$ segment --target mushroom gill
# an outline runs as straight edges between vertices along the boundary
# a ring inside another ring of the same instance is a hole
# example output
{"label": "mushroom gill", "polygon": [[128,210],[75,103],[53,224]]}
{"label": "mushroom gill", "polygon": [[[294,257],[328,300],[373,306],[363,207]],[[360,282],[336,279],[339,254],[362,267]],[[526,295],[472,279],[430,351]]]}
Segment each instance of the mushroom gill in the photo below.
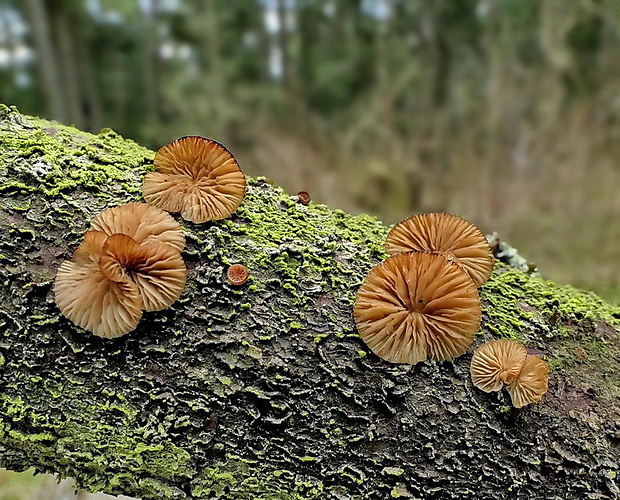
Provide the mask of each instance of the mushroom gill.
{"label": "mushroom gill", "polygon": [[154,162],[156,171],[146,174],[143,184],[143,196],[147,202],[170,212],[180,212],[184,219],[197,223],[226,218],[237,210],[245,194],[245,178],[232,154],[222,145],[215,141],[197,136],[187,136],[176,140],[158,150]]}
{"label": "mushroom gill", "polygon": [[74,259],[63,262],[57,272],[54,287],[55,300],[63,315],[79,326],[101,337],[112,338],[121,336],[136,328],[142,314],[140,293],[136,284],[130,280],[111,281],[99,267],[99,260],[103,254],[104,243],[107,238],[104,233],[97,231],[88,231],[83,242],[74,254]]}
{"label": "mushroom gill", "polygon": [[414,364],[427,359],[444,360],[459,356],[464,353],[471,344],[480,323],[481,315],[480,302],[476,288],[469,276],[461,267],[440,255],[421,252],[407,252],[390,257],[370,271],[358,292],[354,307],[354,318],[361,337],[375,354],[390,362]]}
{"label": "mushroom gill", "polygon": [[471,223],[457,216],[447,213],[429,213],[414,216],[404,220],[395,225],[387,236],[385,246],[386,252],[391,255],[409,251],[423,251],[440,253],[449,260],[453,260],[464,267],[478,287],[484,284],[490,276],[493,268],[493,257],[491,249],[483,233]]}
{"label": "mushroom gill", "polygon": [[141,308],[146,311],[154,311],[166,308],[179,298],[184,288],[186,280],[186,269],[182,258],[179,252],[168,244],[156,243],[139,245],[135,240],[125,234],[115,234],[107,238],[103,248],[103,254],[98,262],[101,270],[111,281],[123,281],[130,280],[136,284],[141,297]]}
{"label": "mushroom gill", "polygon": [[499,391],[504,384],[508,384],[514,382],[521,372],[526,359],[527,353],[526,348],[515,341],[504,339],[487,342],[476,350],[472,358],[470,371],[473,383],[477,387],[486,392]]}
{"label": "mushroom gill", "polygon": [[508,384],[508,389],[513,404],[517,409],[531,403],[538,402],[547,391],[548,385],[548,376],[549,370],[547,364],[541,359],[536,356],[528,355],[524,363],[521,371],[518,377],[512,382]]}

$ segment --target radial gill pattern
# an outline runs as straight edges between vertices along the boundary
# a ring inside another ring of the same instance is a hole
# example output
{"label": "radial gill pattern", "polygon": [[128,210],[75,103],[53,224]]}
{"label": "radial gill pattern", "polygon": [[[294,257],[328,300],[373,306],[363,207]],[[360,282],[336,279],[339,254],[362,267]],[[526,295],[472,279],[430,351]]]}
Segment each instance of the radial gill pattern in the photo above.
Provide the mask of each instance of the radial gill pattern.
{"label": "radial gill pattern", "polygon": [[506,384],[514,382],[521,372],[527,356],[527,352],[525,348],[517,342],[506,339],[491,341],[484,344],[476,350],[472,358],[471,367],[471,373],[472,381],[475,386],[486,392],[498,391]]}
{"label": "radial gill pattern", "polygon": [[371,270],[359,290],[354,307],[354,318],[361,337],[375,354],[390,362],[414,364],[427,359],[444,360],[456,357],[464,353],[471,344],[479,326],[481,317],[480,301],[476,287],[466,272],[458,265],[447,260],[442,255],[419,252],[408,252],[392,256]]}
{"label": "radial gill pattern", "polygon": [[143,183],[143,195],[146,201],[164,210],[172,212],[180,212],[184,219],[197,223],[226,218],[237,210],[245,194],[245,177],[232,154],[223,146],[215,141],[197,136],[188,136],[179,139],[163,147],[157,152],[154,162],[156,172],[147,173]]}
{"label": "radial gill pattern", "polygon": [[389,233],[385,243],[386,252],[391,255],[409,251],[441,252],[448,260],[453,260],[464,267],[478,287],[485,283],[491,275],[493,264],[493,256],[489,245],[483,233],[475,226],[466,220],[448,213],[431,213],[413,216],[398,223]]}

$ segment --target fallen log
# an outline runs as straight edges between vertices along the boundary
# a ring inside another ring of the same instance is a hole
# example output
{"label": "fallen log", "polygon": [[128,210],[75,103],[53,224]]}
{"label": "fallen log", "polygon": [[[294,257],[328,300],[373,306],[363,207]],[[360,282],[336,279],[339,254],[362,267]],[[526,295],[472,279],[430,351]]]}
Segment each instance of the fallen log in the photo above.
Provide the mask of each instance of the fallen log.
{"label": "fallen log", "polygon": [[[451,362],[392,365],[373,355],[359,338],[352,319],[352,305],[358,288],[369,270],[385,257],[382,244],[389,229],[370,216],[354,216],[316,204],[306,206],[264,179],[248,179],[247,195],[238,211],[229,219],[202,224],[183,223],[188,244],[183,254],[189,272],[187,289],[171,309],[145,314],[136,331],[115,340],[101,339],[72,325],[56,308],[52,288],[56,268],[75,251],[93,217],[103,209],[141,198],[140,186],[144,174],[151,170],[154,153],[105,129],[98,136],[23,114],[2,105],[0,117],[0,466],[19,471],[29,468],[75,478],[79,488],[151,499],[194,498],[249,499],[371,499],[402,498],[445,499],[619,499],[620,425],[620,310],[589,293],[552,283],[498,261],[490,280],[481,290],[483,320],[480,334],[467,354]],[[541,403],[514,410],[506,392],[486,394],[473,387],[469,375],[470,354],[480,343],[502,337],[518,339],[551,366],[549,391]],[[226,268],[237,262],[246,266],[251,276],[245,285],[233,286],[225,279]]]}

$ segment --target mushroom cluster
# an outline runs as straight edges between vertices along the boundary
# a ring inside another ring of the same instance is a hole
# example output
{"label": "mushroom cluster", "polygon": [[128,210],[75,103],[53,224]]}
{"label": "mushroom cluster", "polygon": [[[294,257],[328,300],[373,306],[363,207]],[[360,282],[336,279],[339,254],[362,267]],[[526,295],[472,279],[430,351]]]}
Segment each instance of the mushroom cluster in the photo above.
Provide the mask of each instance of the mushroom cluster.
{"label": "mushroom cluster", "polygon": [[375,354],[390,362],[415,364],[428,358],[441,361],[458,357],[468,350],[480,325],[481,309],[477,288],[487,280],[492,270],[493,258],[490,248],[483,234],[469,222],[452,214],[433,213],[414,216],[399,223],[391,230],[386,240],[386,252],[391,256],[370,271],[359,290],[354,306],[354,318],[361,337]]}
{"label": "mushroom cluster", "polygon": [[92,222],[90,230],[85,233],[84,240],[75,252],[72,259],[62,263],[57,272],[54,288],[56,302],[62,313],[73,322],[96,335],[107,338],[119,337],[135,329],[144,311],[154,311],[166,308],[179,298],[185,286],[186,270],[181,254],[185,244],[185,238],[180,227],[169,214],[148,204],[132,202],[103,211]]}
{"label": "mushroom cluster", "polygon": [[[57,273],[54,288],[56,302],[62,313],[76,324],[101,337],[112,338],[121,336],[136,328],[143,311],[154,311],[166,308],[179,298],[186,282],[186,270],[181,254],[185,245],[185,239],[180,226],[165,210],[180,213],[184,219],[197,223],[226,218],[238,208],[245,194],[245,178],[232,154],[218,142],[198,136],[185,136],[163,147],[156,154],[154,162],[156,171],[146,175],[143,184],[143,195],[148,204],[134,202],[105,210],[96,217],[72,259],[63,263]],[[229,272],[231,281],[240,284],[248,278],[247,270],[240,265]]]}
{"label": "mushroom cluster", "polygon": [[513,406],[520,408],[531,403],[538,402],[547,391],[548,381],[548,366],[543,360],[536,356],[528,355],[525,347],[514,341],[505,339],[486,342],[475,351],[471,363],[471,378],[475,386],[486,392],[499,391],[505,384],[511,397]]}
{"label": "mushroom cluster", "polygon": [[[386,238],[385,248],[390,257],[371,270],[360,287],[355,301],[353,313],[359,335],[375,354],[390,362],[415,364],[430,359],[441,361],[458,357],[468,350],[480,325],[481,307],[477,289],[487,281],[493,269],[493,257],[491,249],[483,233],[468,221],[449,213],[430,213],[413,216],[395,225]],[[500,340],[485,344],[474,353],[471,365],[471,374],[474,385],[487,392],[500,390],[505,384],[510,394],[514,406],[518,408],[540,400],[547,390],[548,368],[545,362],[536,356],[527,355],[526,349],[514,341]]]}

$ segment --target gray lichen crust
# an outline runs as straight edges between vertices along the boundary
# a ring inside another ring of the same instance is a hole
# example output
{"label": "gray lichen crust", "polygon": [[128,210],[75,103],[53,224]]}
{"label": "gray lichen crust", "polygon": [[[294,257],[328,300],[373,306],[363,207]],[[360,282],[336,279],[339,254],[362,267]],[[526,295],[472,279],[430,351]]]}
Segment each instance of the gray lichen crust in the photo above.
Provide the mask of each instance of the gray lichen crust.
{"label": "gray lichen crust", "polygon": [[[319,205],[304,206],[263,179],[248,179],[247,195],[238,211],[227,220],[197,225],[183,222],[188,243],[184,257],[189,270],[188,285],[180,300],[167,310],[145,314],[136,331],[116,340],[103,340],[79,329],[59,314],[51,289],[56,267],[76,249],[92,218],[103,209],[140,198],[141,179],[152,167],[153,153],[107,130],[95,136],[0,106],[0,465],[17,471],[30,467],[76,478],[78,485],[92,491],[117,492],[144,498],[301,499],[472,498],[617,499],[620,452],[620,338],[618,332],[620,310],[587,293],[549,283],[498,263],[490,281],[481,290],[484,316],[482,330],[469,353],[454,361],[406,366],[388,364],[370,353],[355,331],[351,311],[356,292],[367,272],[383,258],[383,242],[388,229],[371,217],[350,215]],[[540,404],[514,410],[506,393],[487,394],[475,389],[468,378],[472,350],[483,341],[503,337],[515,338],[546,359],[552,368],[549,392]],[[251,279],[240,287],[231,286],[224,275],[229,264],[244,263]]]}

